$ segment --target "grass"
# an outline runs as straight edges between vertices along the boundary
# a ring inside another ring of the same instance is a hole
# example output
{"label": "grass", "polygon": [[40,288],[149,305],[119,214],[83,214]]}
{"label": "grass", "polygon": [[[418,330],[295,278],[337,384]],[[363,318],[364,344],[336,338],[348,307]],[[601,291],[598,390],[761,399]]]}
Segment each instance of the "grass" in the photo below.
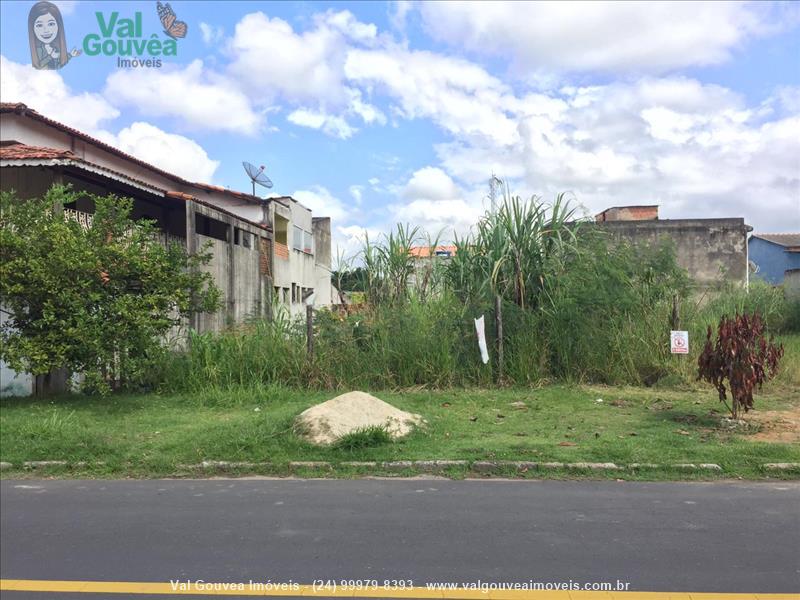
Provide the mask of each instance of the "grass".
{"label": "grass", "polygon": [[392,439],[386,427],[376,426],[371,426],[357,429],[340,437],[334,444],[335,450],[341,450],[352,451],[375,447],[390,443]]}
{"label": "grass", "polygon": [[[266,462],[284,466],[290,461],[375,461],[441,459],[643,463],[718,463],[726,477],[756,478],[763,476],[758,465],[769,462],[800,462],[800,445],[748,441],[748,434],[728,431],[719,425],[724,409],[710,390],[555,385],[538,388],[521,389],[379,392],[378,396],[400,408],[423,415],[428,426],[395,443],[385,443],[376,432],[361,432],[336,447],[318,448],[307,444],[293,432],[293,418],[307,407],[331,397],[331,392],[308,392],[274,387],[215,390],[189,395],[147,395],[98,398],[75,396],[50,399],[6,399],[0,406],[0,459],[17,465],[28,460],[104,461],[105,465],[53,473],[62,476],[117,477],[150,477],[190,475],[181,465],[198,463],[204,460]],[[800,405],[800,387],[774,384],[764,390],[755,403],[758,410],[783,410]],[[630,478],[691,478],[697,475],[668,472],[615,475]],[[2,472],[5,478],[31,475],[16,468]],[[336,472],[347,477],[347,468]]]}

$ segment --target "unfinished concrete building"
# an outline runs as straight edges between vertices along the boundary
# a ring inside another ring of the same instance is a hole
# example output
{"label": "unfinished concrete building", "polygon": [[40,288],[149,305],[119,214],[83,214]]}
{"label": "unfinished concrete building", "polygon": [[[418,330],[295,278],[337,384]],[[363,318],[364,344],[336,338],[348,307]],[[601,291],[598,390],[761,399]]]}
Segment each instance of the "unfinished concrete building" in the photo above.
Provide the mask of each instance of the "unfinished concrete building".
{"label": "unfinished concrete building", "polygon": [[752,228],[746,224],[743,218],[681,219],[659,219],[657,205],[611,207],[596,215],[595,222],[617,238],[628,241],[633,244],[654,244],[665,238],[673,241],[678,264],[687,270],[699,290],[713,289],[725,283],[732,283],[743,286],[748,285],[748,254],[747,237]]}
{"label": "unfinished concrete building", "polygon": [[[311,211],[291,198],[263,199],[244,193],[202,183],[191,182],[123,152],[84,133],[53,120],[19,103],[3,103],[0,107],[0,189],[15,191],[22,199],[40,196],[55,183],[71,184],[74,189],[98,195],[113,194],[133,199],[133,217],[155,220],[165,240],[182,244],[190,254],[207,244],[211,248],[212,260],[206,267],[224,296],[222,308],[214,314],[193,314],[186,326],[199,332],[216,331],[249,318],[269,317],[276,301],[294,311],[313,291],[315,306],[330,305],[330,219],[312,217]],[[91,199],[84,197],[65,209],[65,216],[89,225],[94,209]],[[277,233],[274,223],[280,217]]]}

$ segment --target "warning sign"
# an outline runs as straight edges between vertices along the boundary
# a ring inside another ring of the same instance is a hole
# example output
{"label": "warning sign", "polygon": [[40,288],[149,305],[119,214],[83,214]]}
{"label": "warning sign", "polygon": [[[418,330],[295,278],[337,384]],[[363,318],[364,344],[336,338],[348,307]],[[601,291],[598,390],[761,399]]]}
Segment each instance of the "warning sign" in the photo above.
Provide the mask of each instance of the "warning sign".
{"label": "warning sign", "polygon": [[671,349],[671,353],[676,354],[688,354],[689,350],[688,335],[688,331],[671,331],[670,341]]}

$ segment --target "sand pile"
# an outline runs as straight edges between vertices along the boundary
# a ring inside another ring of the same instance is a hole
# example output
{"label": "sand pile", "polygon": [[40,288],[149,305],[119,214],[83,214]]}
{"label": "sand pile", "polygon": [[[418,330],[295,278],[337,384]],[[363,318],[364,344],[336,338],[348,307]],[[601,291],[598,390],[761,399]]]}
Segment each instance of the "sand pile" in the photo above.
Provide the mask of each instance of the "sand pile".
{"label": "sand pile", "polygon": [[420,415],[402,411],[372,395],[359,391],[353,391],[338,396],[308,409],[299,415],[296,421],[296,428],[307,441],[316,444],[330,444],[342,436],[359,429],[376,426],[385,426],[392,438],[402,437],[410,433],[415,425],[420,425],[425,422]]}

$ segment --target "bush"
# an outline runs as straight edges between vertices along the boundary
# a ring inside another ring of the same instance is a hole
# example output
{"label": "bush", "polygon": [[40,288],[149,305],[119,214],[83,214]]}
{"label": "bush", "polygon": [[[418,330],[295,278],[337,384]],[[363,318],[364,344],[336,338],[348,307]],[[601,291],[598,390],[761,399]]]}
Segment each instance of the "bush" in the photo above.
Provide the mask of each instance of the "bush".
{"label": "bush", "polygon": [[741,408],[746,412],[753,408],[753,393],[756,387],[761,388],[762,384],[776,374],[779,362],[784,352],[783,345],[775,346],[772,339],[768,341],[764,338],[765,325],[758,313],[737,315],[733,318],[723,317],[719,323],[716,341],[712,344],[712,328],[708,327],[706,344],[698,360],[698,380],[704,380],[712,383],[718,392],[720,401],[726,404],[728,390],[731,395],[731,404],[728,408],[733,418],[737,419]]}
{"label": "bush", "polygon": [[41,198],[24,200],[4,191],[0,197],[0,300],[9,317],[0,330],[0,357],[16,370],[42,375],[61,368],[86,375],[87,388],[104,394],[110,384],[132,384],[142,379],[158,352],[161,339],[191,311],[215,311],[220,295],[210,276],[199,269],[211,258],[206,252],[190,257],[179,244],[162,245],[152,221],[131,219],[132,200],[113,197],[89,196],[96,208],[90,224],[84,228],[75,221],[63,218],[63,206],[77,201],[80,196],[64,186],[54,186]]}

